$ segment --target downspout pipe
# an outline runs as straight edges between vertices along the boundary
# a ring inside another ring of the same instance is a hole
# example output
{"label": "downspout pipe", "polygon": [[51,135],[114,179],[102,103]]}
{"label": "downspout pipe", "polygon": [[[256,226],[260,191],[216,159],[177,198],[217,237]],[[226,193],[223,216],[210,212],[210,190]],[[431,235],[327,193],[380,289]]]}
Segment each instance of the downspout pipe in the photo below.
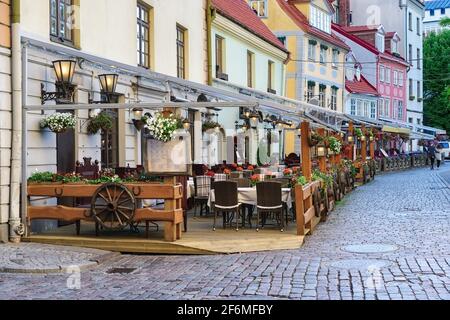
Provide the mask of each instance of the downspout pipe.
{"label": "downspout pipe", "polygon": [[20,216],[21,190],[21,182],[22,142],[22,60],[20,30],[20,0],[12,0],[12,23],[11,30],[12,52],[12,125],[11,152],[10,195],[9,230],[9,240],[14,243],[19,243],[23,232],[23,227]]}
{"label": "downspout pipe", "polygon": [[207,35],[207,61],[208,66],[207,67],[207,84],[212,87],[213,80],[213,76],[212,55],[212,22],[213,18],[212,13],[212,5],[211,0],[206,0],[206,13]]}

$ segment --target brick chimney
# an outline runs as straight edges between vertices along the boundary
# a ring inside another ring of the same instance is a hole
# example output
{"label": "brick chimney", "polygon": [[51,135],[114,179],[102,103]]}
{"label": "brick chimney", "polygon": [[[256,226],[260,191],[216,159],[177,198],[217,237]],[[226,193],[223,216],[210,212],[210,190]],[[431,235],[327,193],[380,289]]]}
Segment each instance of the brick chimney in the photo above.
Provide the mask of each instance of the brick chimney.
{"label": "brick chimney", "polygon": [[349,26],[351,25],[350,16],[350,0],[339,0],[339,24],[342,26]]}

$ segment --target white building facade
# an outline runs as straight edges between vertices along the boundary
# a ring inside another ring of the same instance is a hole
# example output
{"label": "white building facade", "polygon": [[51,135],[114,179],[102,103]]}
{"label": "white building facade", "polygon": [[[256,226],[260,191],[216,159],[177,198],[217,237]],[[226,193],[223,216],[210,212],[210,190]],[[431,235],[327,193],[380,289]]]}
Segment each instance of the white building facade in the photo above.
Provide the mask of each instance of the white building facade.
{"label": "white building facade", "polygon": [[425,16],[423,21],[424,25],[424,35],[426,36],[432,32],[438,33],[444,30],[450,29],[450,26],[441,26],[440,23],[443,18],[450,18],[450,1],[442,0],[429,0],[425,2]]}
{"label": "white building facade", "polygon": [[[0,231],[4,231],[9,216],[10,226],[9,237],[15,238],[19,219],[20,201],[20,163],[12,173],[11,147],[12,143],[11,128],[20,132],[20,126],[22,105],[41,105],[42,89],[49,92],[55,91],[56,78],[52,63],[57,60],[71,60],[76,62],[73,80],[74,92],[72,103],[83,104],[101,100],[99,75],[115,73],[119,76],[116,91],[120,96],[118,102],[127,103],[177,101],[197,101],[198,94],[187,83],[205,84],[207,80],[206,0],[174,1],[146,0],[139,1],[121,0],[112,1],[106,0],[26,0],[6,1],[1,0],[0,77],[0,196]],[[78,125],[74,130],[60,135],[40,128],[40,120],[54,112],[45,109],[45,105],[53,105],[56,101],[46,101],[42,111],[31,111],[27,117],[27,177],[36,171],[73,172],[76,161],[83,162],[83,158],[100,161],[102,167],[135,167],[146,162],[146,140],[132,122],[136,116],[131,110],[113,110],[114,126],[110,135],[111,143],[105,143],[105,134],[88,135],[87,124],[96,110],[74,110]],[[201,138],[201,117],[199,111],[185,112],[179,116],[192,119],[191,134],[192,140]],[[18,82],[11,81],[10,49],[3,43],[11,35],[13,47],[13,66]],[[9,25],[3,18],[11,15],[2,11],[13,4],[14,18],[13,31],[4,32]],[[54,227],[57,222],[39,221],[34,224],[34,230],[43,230]],[[193,158],[201,160],[201,144],[193,144]],[[23,99],[11,99],[11,91],[17,92]],[[171,83],[160,75],[180,79]],[[20,142],[16,141],[16,152],[20,152]],[[45,205],[55,201],[51,199],[41,202]],[[10,207],[8,203],[17,204]],[[9,178],[14,177],[15,183]]]}

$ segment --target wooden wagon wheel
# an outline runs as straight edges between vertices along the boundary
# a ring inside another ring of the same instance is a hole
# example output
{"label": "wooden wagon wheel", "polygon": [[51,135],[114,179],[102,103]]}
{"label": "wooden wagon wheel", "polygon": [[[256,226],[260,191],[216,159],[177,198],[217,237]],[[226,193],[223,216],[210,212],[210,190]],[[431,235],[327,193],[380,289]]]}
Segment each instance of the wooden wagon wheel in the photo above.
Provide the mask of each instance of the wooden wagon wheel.
{"label": "wooden wagon wheel", "polygon": [[124,185],[113,183],[108,183],[97,189],[92,198],[91,207],[92,215],[97,223],[98,223],[106,229],[113,230],[121,230],[130,224],[133,220],[136,208],[136,201],[134,196]]}

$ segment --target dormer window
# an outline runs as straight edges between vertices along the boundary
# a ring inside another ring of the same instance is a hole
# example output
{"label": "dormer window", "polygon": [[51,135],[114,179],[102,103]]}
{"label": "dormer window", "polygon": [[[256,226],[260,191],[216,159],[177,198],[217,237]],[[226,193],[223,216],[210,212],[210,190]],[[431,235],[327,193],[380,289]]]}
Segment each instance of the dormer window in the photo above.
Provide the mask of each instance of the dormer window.
{"label": "dormer window", "polygon": [[376,35],[375,42],[376,48],[382,53],[384,53],[385,49],[385,41],[384,36],[383,34],[377,33]]}
{"label": "dormer window", "polygon": [[255,13],[260,17],[268,17],[268,6],[267,1],[269,0],[250,0],[249,2],[250,6]]}
{"label": "dormer window", "polygon": [[361,70],[359,66],[357,66],[355,70],[356,79],[358,82],[361,81]]}
{"label": "dormer window", "polygon": [[398,53],[398,42],[394,39],[392,39],[391,44],[391,52],[394,53]]}
{"label": "dormer window", "polygon": [[310,15],[310,19],[309,20],[311,25],[325,32],[330,33],[331,33],[331,15],[327,12],[312,5],[311,6]]}

